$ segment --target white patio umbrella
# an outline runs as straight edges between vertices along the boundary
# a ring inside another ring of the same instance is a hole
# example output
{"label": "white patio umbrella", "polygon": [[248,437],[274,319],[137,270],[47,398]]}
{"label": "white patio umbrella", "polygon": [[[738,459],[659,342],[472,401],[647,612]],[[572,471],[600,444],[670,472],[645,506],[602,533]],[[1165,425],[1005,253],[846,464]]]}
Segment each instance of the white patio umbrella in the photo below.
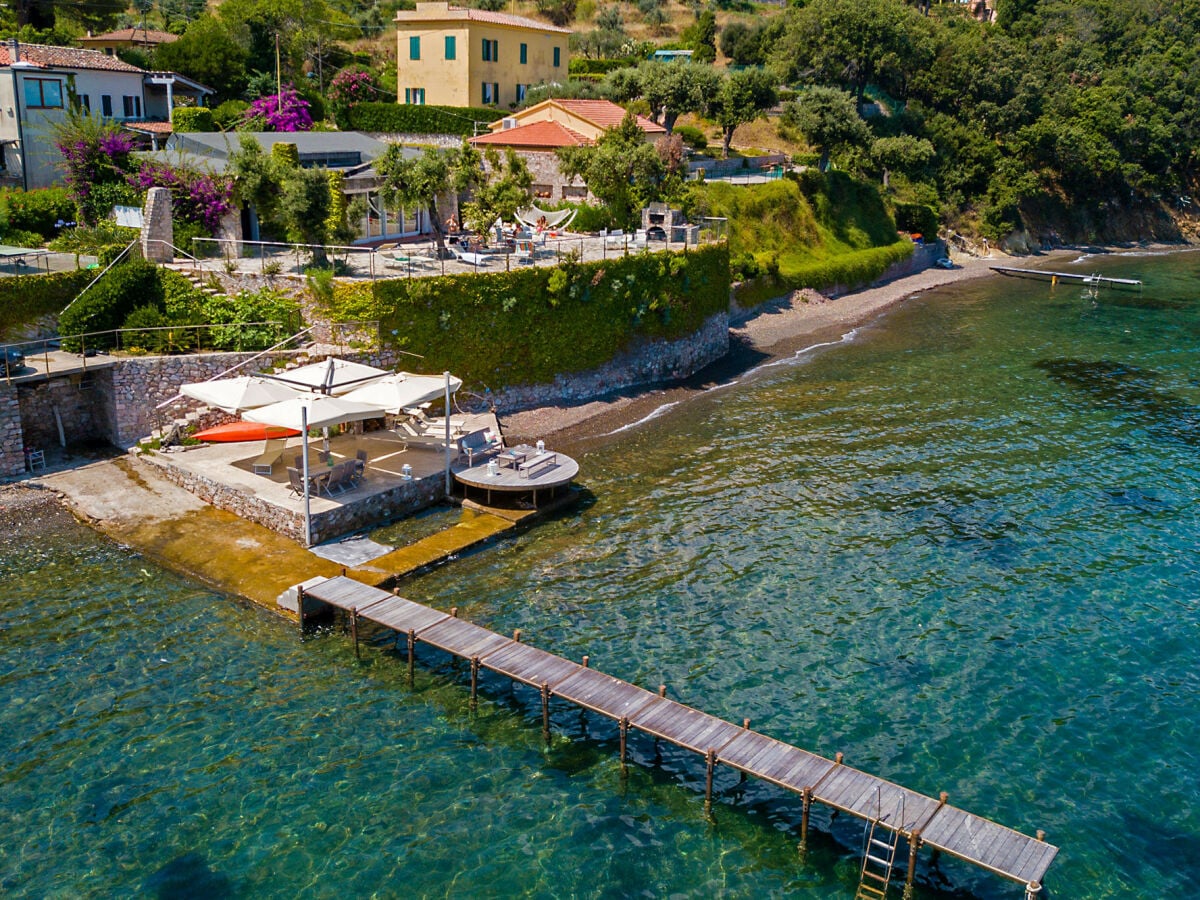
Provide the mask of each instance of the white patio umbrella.
{"label": "white patio umbrella", "polygon": [[266,376],[272,380],[305,391],[317,391],[321,393],[339,395],[344,394],[374,379],[388,375],[387,371],[371,366],[333,357],[329,357],[324,361]]}
{"label": "white patio umbrella", "polygon": [[372,381],[344,395],[342,399],[380,406],[389,412],[395,413],[441,397],[448,387],[452,394],[462,386],[462,380],[453,376],[448,378],[400,372]]}
{"label": "white patio umbrella", "polygon": [[295,429],[327,427],[348,422],[383,416],[385,411],[382,406],[350,401],[344,398],[320,394],[303,394],[246,412],[243,416],[244,420]]}
{"label": "white patio umbrella", "polygon": [[305,546],[311,545],[310,485],[308,459],[308,431],[310,427],[325,427],[384,415],[384,409],[378,406],[354,402],[324,394],[305,394],[245,413],[243,419],[266,424],[299,429],[302,435],[303,447],[302,458],[304,495]]}
{"label": "white patio umbrella", "polygon": [[181,394],[234,414],[296,397],[297,391],[284,384],[255,376],[241,376],[182,385],[180,389]]}

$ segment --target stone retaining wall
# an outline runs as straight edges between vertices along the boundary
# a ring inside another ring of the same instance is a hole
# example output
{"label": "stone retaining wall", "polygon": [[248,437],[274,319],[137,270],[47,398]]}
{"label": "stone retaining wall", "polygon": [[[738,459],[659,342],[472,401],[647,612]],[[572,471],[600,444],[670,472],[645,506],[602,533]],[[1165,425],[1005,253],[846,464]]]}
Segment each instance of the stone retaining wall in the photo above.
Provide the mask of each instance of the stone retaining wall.
{"label": "stone retaining wall", "polygon": [[104,440],[105,411],[97,400],[103,394],[102,381],[108,370],[103,370],[21,385],[18,392],[23,438],[25,446],[41,449],[60,446],[59,421],[67,444],[81,444],[94,443]]}
{"label": "stone retaining wall", "polygon": [[25,470],[23,449],[25,444],[17,385],[0,383],[0,477],[19,477]]}
{"label": "stone retaining wall", "polygon": [[[356,499],[351,496],[341,501],[336,509],[311,514],[312,543],[317,544],[370,526],[374,527],[411,514],[439,502],[445,495],[445,475],[440,471],[432,475],[400,484],[385,491]],[[164,477],[217,508],[224,509],[304,544],[304,513],[276,505],[254,495],[173,465],[170,454],[153,453],[142,456],[142,460],[157,466]]]}
{"label": "stone retaining wall", "polygon": [[698,332],[674,341],[655,340],[621,354],[608,363],[594,370],[560,376],[553,383],[506,388],[496,393],[494,398],[498,412],[507,413],[548,405],[570,404],[595,399],[624,388],[689,377],[725,355],[729,348],[729,314],[724,312],[711,316]]}

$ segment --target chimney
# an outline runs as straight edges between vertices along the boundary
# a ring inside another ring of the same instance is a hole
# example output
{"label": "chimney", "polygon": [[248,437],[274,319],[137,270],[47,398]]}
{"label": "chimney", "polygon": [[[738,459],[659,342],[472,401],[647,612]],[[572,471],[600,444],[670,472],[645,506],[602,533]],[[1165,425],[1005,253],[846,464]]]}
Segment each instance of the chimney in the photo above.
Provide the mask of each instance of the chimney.
{"label": "chimney", "polygon": [[10,64],[20,62],[20,46],[18,40],[14,37],[9,40],[10,58]]}

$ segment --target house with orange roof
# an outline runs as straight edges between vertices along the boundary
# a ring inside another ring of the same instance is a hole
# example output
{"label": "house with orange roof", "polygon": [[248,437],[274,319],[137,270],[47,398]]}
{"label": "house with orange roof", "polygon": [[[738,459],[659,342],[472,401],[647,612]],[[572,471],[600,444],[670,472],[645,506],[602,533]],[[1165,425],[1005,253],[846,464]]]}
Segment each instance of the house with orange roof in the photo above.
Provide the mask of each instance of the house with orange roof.
{"label": "house with orange roof", "polygon": [[[513,149],[524,159],[534,177],[532,192],[537,199],[552,200],[585,200],[590,198],[586,188],[563,177],[555,151],[563,147],[594,144],[606,129],[618,126],[627,114],[625,108],[606,100],[550,99],[513,113],[489,125],[489,133],[469,139],[469,143],[481,149],[488,147]],[[666,128],[641,115],[635,117],[647,141],[654,141],[666,134]]]}
{"label": "house with orange roof", "polygon": [[398,103],[468,107],[491,106],[510,108],[521,101],[529,87],[544,82],[566,81],[568,76],[570,29],[512,14],[454,6],[443,0],[439,2],[417,2],[414,10],[399,10],[395,17],[398,45],[397,72]]}
{"label": "house with orange roof", "polygon": [[163,44],[175,42],[179,36],[168,32],[132,27],[112,31],[97,35],[88,35],[78,40],[85,49],[97,50],[111,56],[120,50],[133,48],[151,51]]}

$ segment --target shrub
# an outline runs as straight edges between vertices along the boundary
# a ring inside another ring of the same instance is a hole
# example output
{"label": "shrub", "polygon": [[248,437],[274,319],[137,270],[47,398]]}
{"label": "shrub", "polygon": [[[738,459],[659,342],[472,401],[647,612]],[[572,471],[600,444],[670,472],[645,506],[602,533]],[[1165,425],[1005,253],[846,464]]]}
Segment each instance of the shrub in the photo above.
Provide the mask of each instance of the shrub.
{"label": "shrub", "polygon": [[113,220],[103,220],[94,226],[81,225],[65,230],[49,244],[50,249],[61,251],[95,255],[103,248],[115,245],[126,246],[138,237],[139,233],[137,229],[118,226]]}
{"label": "shrub", "polygon": [[[155,266],[141,259],[134,259],[116,266],[63,313],[60,319],[60,332],[67,336],[95,332],[103,332],[120,328],[127,317],[136,307],[149,306],[162,309],[164,301],[164,291]],[[87,347],[110,348],[115,342],[113,335],[101,334],[87,340]],[[78,353],[82,346],[80,340],[67,338],[62,341],[63,350]]]}
{"label": "shrub", "polygon": [[125,319],[121,327],[126,330],[121,336],[123,348],[156,353],[161,352],[166,346],[168,332],[152,330],[168,324],[161,310],[153,306],[143,306],[134,309]]}
{"label": "shrub", "polygon": [[602,59],[594,59],[580,56],[570,58],[568,69],[570,76],[583,75],[603,75],[615,70],[637,65],[639,60],[630,58]]}
{"label": "shrub", "polygon": [[277,94],[262,96],[252,102],[243,114],[239,127],[251,131],[295,132],[312,130],[313,121],[310,111],[310,102],[301,97],[293,86],[288,84]]}
{"label": "shrub", "polygon": [[45,242],[42,235],[34,232],[14,229],[4,233],[4,242],[13,246],[31,248],[41,247]]}
{"label": "shrub", "polygon": [[707,139],[702,130],[694,126],[684,125],[677,125],[674,129],[674,133],[679,135],[693,150],[702,151],[707,147]]}
{"label": "shrub", "polygon": [[926,204],[897,202],[894,205],[894,213],[897,229],[901,231],[918,233],[931,239],[937,235],[938,229],[938,217],[936,211]]}
{"label": "shrub", "polygon": [[38,190],[27,191],[12,189],[0,190],[0,232],[7,236],[5,242],[12,244],[11,233],[16,232],[32,232],[47,240],[54,238],[59,230],[59,223],[73,220],[75,213],[75,204],[67,188],[52,187]]}
{"label": "shrub", "polygon": [[249,107],[249,103],[239,99],[231,99],[220,104],[212,112],[214,125],[221,130],[226,131],[235,128],[245,112]]}
{"label": "shrub", "polygon": [[[264,349],[300,329],[300,310],[297,301],[287,293],[268,287],[255,292],[242,292],[234,297],[219,295],[207,298],[203,306],[203,318],[206,323],[222,323],[227,327],[213,327],[208,330],[208,339],[216,349],[239,351]],[[259,325],[249,326],[243,323],[277,321],[279,325]]]}
{"label": "shrub", "polygon": [[429,105],[415,105],[377,102],[366,102],[358,104],[349,111],[348,120],[352,129],[366,132],[473,135],[475,123],[488,124],[497,120],[499,116],[498,110],[487,108],[464,108]]}
{"label": "shrub", "polygon": [[213,111],[203,107],[177,107],[172,113],[172,130],[176,133],[199,132],[211,132],[216,130]]}
{"label": "shrub", "polygon": [[14,276],[0,279],[0,336],[7,338],[9,334],[43,316],[59,313],[96,275],[95,271],[80,270],[47,274]]}

